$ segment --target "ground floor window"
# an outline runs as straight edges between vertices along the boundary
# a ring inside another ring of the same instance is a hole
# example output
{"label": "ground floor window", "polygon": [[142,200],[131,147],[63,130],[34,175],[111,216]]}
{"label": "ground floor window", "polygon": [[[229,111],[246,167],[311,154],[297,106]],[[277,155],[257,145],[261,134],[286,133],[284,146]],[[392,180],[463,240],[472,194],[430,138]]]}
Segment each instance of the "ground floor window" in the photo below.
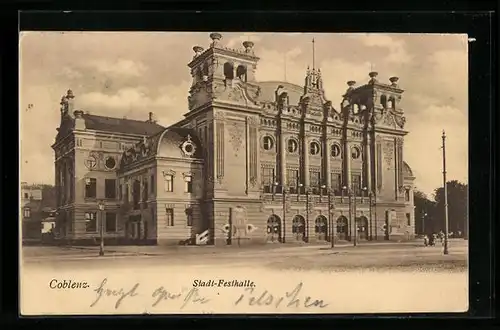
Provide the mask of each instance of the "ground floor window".
{"label": "ground floor window", "polygon": [[86,232],[96,232],[97,230],[97,221],[96,212],[86,212],[85,214]]}
{"label": "ground floor window", "polygon": [[117,220],[116,213],[112,213],[108,212],[106,214],[105,224],[106,232],[116,232],[117,230]]}

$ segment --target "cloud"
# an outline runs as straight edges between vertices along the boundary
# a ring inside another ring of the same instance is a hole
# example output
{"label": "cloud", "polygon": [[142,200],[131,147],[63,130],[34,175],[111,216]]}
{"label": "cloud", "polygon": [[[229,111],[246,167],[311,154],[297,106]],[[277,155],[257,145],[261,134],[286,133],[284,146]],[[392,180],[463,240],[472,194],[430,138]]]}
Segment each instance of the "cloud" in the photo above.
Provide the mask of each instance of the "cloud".
{"label": "cloud", "polygon": [[255,33],[243,33],[241,36],[230,38],[225,44],[226,47],[233,48],[238,47],[242,47],[242,43],[249,40],[253,42],[257,42],[261,40],[262,38]]}
{"label": "cloud", "polygon": [[388,35],[378,34],[360,34],[352,37],[358,40],[364,45],[368,47],[378,47],[387,49],[388,53],[384,60],[391,63],[397,63],[402,64],[410,62],[412,60],[413,56],[408,53],[406,47],[404,40],[397,39]]}
{"label": "cloud", "polygon": [[260,81],[285,80],[291,83],[297,84],[302,86],[304,81],[307,67],[307,63],[300,58],[302,51],[300,48],[295,47],[285,52],[267,49],[261,49],[259,52],[260,61],[259,61],[256,73],[256,79]]}
{"label": "cloud", "polygon": [[100,72],[106,74],[132,76],[138,77],[144,74],[146,70],[146,67],[143,63],[126,59],[120,59],[117,61],[95,60],[88,62],[88,65],[96,69]]}

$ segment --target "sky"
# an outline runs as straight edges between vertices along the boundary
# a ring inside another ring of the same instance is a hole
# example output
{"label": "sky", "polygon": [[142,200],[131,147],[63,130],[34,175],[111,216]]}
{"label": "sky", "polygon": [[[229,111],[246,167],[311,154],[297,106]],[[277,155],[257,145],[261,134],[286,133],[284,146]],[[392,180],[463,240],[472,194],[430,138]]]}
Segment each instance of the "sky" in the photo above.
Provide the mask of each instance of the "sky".
{"label": "sky", "polygon": [[[404,159],[410,166],[416,178],[415,187],[431,197],[434,189],[442,186],[442,131],[446,130],[447,179],[468,183],[468,48],[467,35],[432,34],[242,33],[222,32],[222,44],[232,48],[243,48],[242,41],[253,40],[255,53],[260,59],[257,66],[256,77],[258,81],[283,80],[303,86],[307,66],[312,66],[313,58],[312,41],[314,37],[314,65],[321,69],[325,94],[338,110],[348,80],[355,80],[359,85],[367,83],[369,71],[377,71],[379,81],[388,82],[390,76],[400,76],[399,87],[405,90],[401,103],[407,119],[405,129],[409,131],[404,143]],[[192,79],[187,65],[194,55],[192,47],[197,45],[207,48],[211,42],[208,32],[22,32],[20,39],[20,141],[21,182],[54,184],[54,153],[52,147],[60,121],[60,100],[68,89],[73,89],[76,108],[92,114],[146,120],[150,111],[154,113],[159,123],[167,127],[180,119],[188,110],[187,98]]]}

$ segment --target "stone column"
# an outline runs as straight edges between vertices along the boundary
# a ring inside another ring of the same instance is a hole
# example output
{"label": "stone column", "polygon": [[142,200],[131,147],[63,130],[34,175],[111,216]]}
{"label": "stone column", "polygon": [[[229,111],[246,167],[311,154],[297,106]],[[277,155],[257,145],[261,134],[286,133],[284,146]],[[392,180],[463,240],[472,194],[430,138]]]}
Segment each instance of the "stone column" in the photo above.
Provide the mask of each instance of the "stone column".
{"label": "stone column", "polygon": [[330,151],[331,153],[330,146],[330,141],[326,140],[324,144],[325,145],[323,153],[323,157],[326,157],[325,162],[325,167],[324,171],[326,172],[325,174],[325,178],[326,182],[324,182],[327,188],[331,188],[331,156]]}
{"label": "stone column", "polygon": [[366,166],[365,164],[366,172],[366,181],[365,185],[367,188],[368,192],[372,192],[372,177],[371,168],[372,170],[371,161],[371,140],[370,135],[367,135],[365,149],[365,158]]}
{"label": "stone column", "polygon": [[346,140],[345,143],[344,161],[345,165],[345,180],[344,185],[349,188],[351,187],[351,144],[349,140]]}
{"label": "stone column", "polygon": [[306,136],[304,136],[303,141],[303,160],[304,158],[303,164],[304,168],[303,170],[304,176],[303,180],[304,184],[305,187],[309,187],[310,183],[309,163],[309,147],[308,140]]}
{"label": "stone column", "polygon": [[286,184],[286,146],[284,132],[284,123],[281,123],[280,136],[280,143],[279,147],[280,153],[280,172],[281,186],[285,186]]}

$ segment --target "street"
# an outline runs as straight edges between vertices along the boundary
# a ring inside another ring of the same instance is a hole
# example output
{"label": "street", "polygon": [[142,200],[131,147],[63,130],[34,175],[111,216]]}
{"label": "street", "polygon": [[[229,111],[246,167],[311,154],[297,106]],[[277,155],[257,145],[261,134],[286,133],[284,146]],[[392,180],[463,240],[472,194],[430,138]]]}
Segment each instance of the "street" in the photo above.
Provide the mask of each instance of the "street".
{"label": "street", "polygon": [[[418,242],[398,243],[373,243],[339,246],[332,249],[327,245],[287,246],[279,245],[248,248],[228,247],[184,247],[180,248],[144,247],[108,247],[104,256],[98,257],[98,247],[63,248],[53,247],[24,247],[21,271],[21,303],[25,314],[57,314],[172,313],[365,313],[388,312],[441,312],[466,310],[468,301],[467,242],[462,240],[450,241],[450,255],[443,255],[441,247],[425,247]],[[214,301],[201,306],[180,304],[169,298],[181,296],[193,288],[195,281],[199,283],[239,281],[256,285],[250,290],[243,288],[199,288],[196,294],[202,295],[206,301]],[[321,309],[298,304],[270,307],[262,302],[263,296],[269,304],[278,296],[289,297],[291,292],[324,302]],[[54,283],[70,282],[87,286],[87,290],[55,288]],[[158,295],[168,297],[167,301],[151,303]],[[42,305],[37,297],[47,297]],[[127,289],[134,294],[127,296]]]}

